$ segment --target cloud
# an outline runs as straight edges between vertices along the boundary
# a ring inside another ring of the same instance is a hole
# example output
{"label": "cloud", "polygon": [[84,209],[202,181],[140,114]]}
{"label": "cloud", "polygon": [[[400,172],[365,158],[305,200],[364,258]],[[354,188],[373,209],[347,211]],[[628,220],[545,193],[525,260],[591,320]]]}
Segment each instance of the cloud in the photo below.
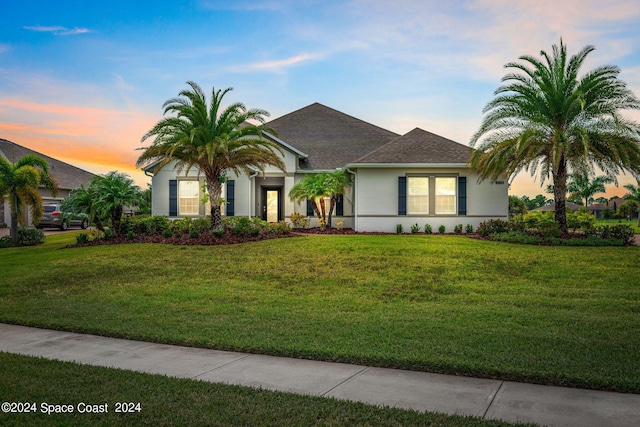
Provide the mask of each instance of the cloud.
{"label": "cloud", "polygon": [[22,28],[29,30],[39,32],[46,32],[51,33],[57,36],[73,35],[91,33],[92,31],[86,28],[77,28],[69,29],[65,27],[61,26],[42,26],[38,25],[36,26],[25,26]]}
{"label": "cloud", "polygon": [[9,45],[0,43],[0,54],[2,54],[8,51],[9,49]]}
{"label": "cloud", "polygon": [[270,71],[273,72],[282,72],[287,68],[322,58],[324,54],[302,54],[279,60],[267,61],[250,64],[238,65],[229,67],[229,71],[236,72]]}

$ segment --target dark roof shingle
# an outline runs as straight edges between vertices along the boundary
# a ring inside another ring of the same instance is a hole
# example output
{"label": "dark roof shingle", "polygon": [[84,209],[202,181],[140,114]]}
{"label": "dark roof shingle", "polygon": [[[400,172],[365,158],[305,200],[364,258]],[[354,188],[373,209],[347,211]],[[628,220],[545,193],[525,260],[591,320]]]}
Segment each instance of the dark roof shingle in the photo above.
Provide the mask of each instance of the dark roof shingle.
{"label": "dark roof shingle", "polygon": [[6,158],[9,162],[14,163],[23,157],[28,154],[34,154],[43,158],[50,165],[50,172],[55,178],[60,189],[70,190],[78,188],[81,184],[86,187],[90,179],[95,175],[89,172],[48,156],[6,140],[0,138],[0,155]]}
{"label": "dark roof shingle", "polygon": [[301,169],[327,170],[339,168],[353,161],[378,148],[399,135],[318,103],[315,103],[268,122],[266,126],[275,130],[278,138],[308,155],[308,159],[301,162]]}
{"label": "dark roof shingle", "polygon": [[466,163],[469,159],[471,152],[471,148],[467,146],[418,128],[416,128],[408,133],[391,141],[377,149],[352,162],[356,164],[367,163],[416,164],[415,163],[435,164],[440,163]]}

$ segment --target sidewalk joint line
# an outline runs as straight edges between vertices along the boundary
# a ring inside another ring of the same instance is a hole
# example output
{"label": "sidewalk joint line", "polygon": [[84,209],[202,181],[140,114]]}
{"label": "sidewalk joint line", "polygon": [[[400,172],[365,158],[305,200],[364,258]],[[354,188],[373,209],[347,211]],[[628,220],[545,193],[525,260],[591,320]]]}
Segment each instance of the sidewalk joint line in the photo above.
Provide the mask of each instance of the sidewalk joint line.
{"label": "sidewalk joint line", "polygon": [[487,414],[489,410],[493,404],[504,383],[506,381],[501,381],[499,386],[488,405],[482,417],[484,419],[486,419]]}
{"label": "sidewalk joint line", "polygon": [[361,369],[352,375],[345,379],[340,382],[319,395],[319,396],[324,397],[326,397],[326,395],[350,380],[370,369],[371,368],[366,366]]}
{"label": "sidewalk joint line", "polygon": [[254,355],[252,354],[245,354],[244,356],[237,359],[235,359],[224,364],[210,369],[199,374],[191,378],[195,379],[213,371],[223,368],[227,366],[246,359]]}

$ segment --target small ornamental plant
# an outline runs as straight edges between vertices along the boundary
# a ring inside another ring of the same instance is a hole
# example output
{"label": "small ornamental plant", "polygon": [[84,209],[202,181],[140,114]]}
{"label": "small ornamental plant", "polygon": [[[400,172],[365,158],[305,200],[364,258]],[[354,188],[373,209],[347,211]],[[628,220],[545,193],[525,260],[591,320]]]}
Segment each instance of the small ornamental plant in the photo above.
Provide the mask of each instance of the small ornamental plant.
{"label": "small ornamental plant", "polygon": [[459,224],[454,227],[454,232],[457,234],[462,234],[463,229],[463,225],[461,224]]}
{"label": "small ornamental plant", "polygon": [[446,227],[444,225],[440,225],[438,229],[440,234],[444,234],[446,230]]}
{"label": "small ornamental plant", "polygon": [[324,218],[319,218],[318,222],[319,222],[320,229],[323,231],[326,229],[326,220],[325,222]]}
{"label": "small ornamental plant", "polygon": [[336,223],[336,227],[338,230],[342,230],[344,226],[344,222],[343,221],[339,221]]}
{"label": "small ornamental plant", "polygon": [[403,232],[403,228],[402,224],[397,224],[396,227],[396,233],[398,234],[402,234]]}
{"label": "small ornamental plant", "polygon": [[412,234],[416,234],[420,232],[420,227],[417,223],[411,226],[411,232]]}
{"label": "small ornamental plant", "polygon": [[471,224],[467,224],[465,228],[466,233],[469,234],[473,233],[474,229],[473,231],[473,226]]}
{"label": "small ornamental plant", "polygon": [[425,224],[424,228],[424,232],[427,234],[431,234],[433,233],[432,228],[433,227],[429,224]]}

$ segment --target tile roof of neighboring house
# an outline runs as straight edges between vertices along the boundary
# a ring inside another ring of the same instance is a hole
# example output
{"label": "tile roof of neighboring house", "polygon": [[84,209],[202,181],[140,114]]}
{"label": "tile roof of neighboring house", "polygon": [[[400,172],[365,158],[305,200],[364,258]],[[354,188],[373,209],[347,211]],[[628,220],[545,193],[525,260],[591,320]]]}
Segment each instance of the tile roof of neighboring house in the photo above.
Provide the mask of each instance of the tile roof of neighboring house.
{"label": "tile roof of neighboring house", "polygon": [[50,165],[50,172],[55,178],[60,189],[70,190],[77,188],[82,184],[86,187],[89,180],[94,176],[94,174],[71,165],[14,143],[10,141],[0,138],[0,155],[6,158],[9,162],[13,163],[28,154],[34,154],[43,158]]}
{"label": "tile roof of neighboring house", "polygon": [[421,163],[429,164],[440,163],[466,163],[469,159],[472,148],[432,133],[418,128],[416,128],[408,133],[400,137],[394,139],[374,151],[359,158],[352,163],[400,163],[404,164]]}
{"label": "tile roof of neighboring house", "polygon": [[308,155],[307,159],[301,160],[300,169],[326,170],[339,168],[382,146],[399,135],[333,109],[318,103],[315,103],[268,122],[266,126],[275,130],[278,138]]}

